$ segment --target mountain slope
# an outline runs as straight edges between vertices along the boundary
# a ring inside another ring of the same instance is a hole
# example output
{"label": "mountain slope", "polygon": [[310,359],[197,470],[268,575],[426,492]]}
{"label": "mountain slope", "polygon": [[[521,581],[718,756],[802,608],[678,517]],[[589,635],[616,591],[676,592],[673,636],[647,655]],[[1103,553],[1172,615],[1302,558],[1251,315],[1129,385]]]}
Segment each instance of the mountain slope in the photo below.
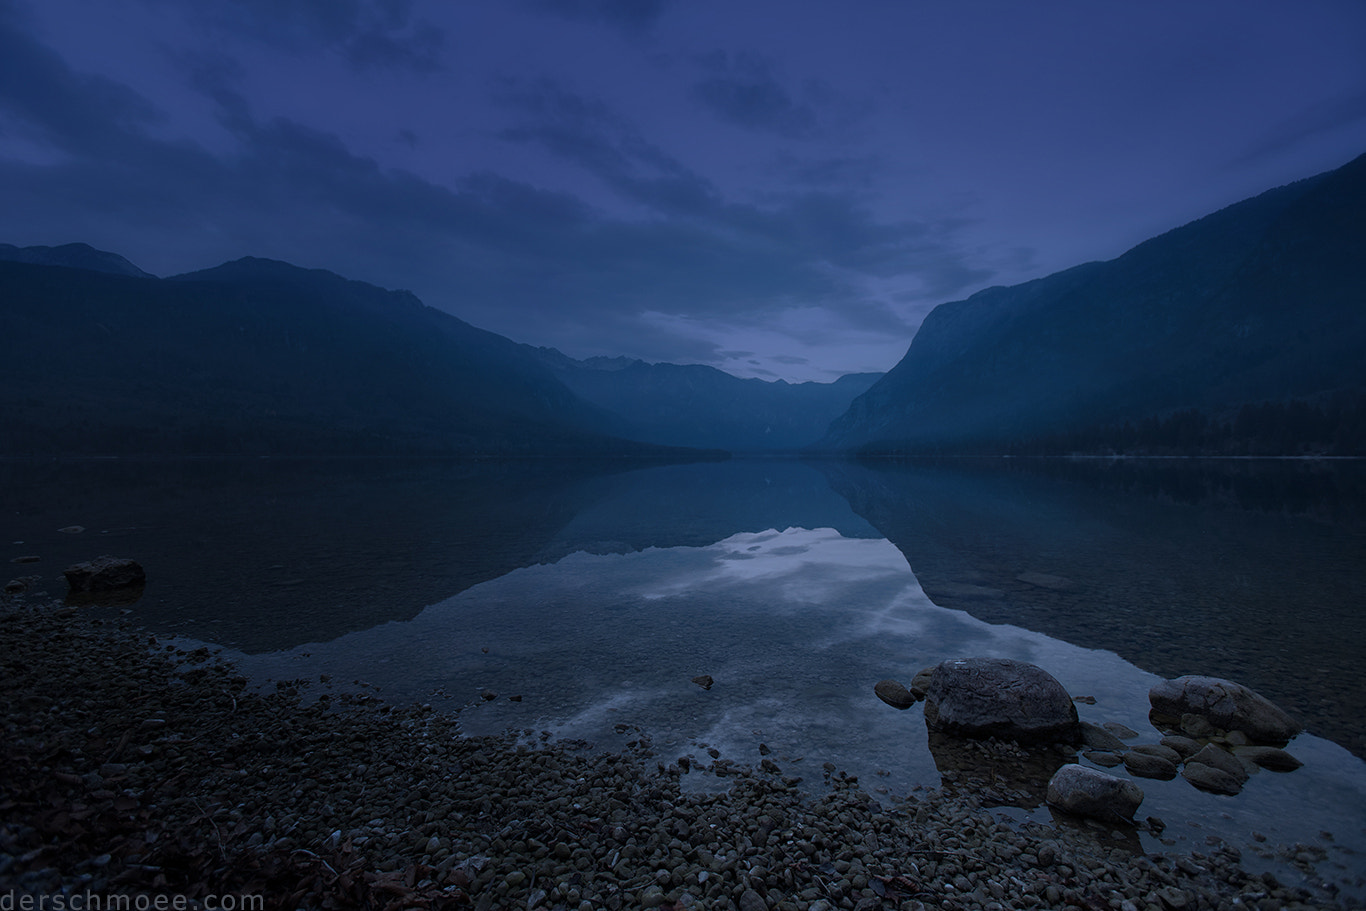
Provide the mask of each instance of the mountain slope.
{"label": "mountain slope", "polygon": [[409,293],[388,291],[330,273],[248,258],[213,269],[164,280],[61,267],[0,262],[0,311],[8,325],[7,354],[0,363],[0,400],[7,417],[0,453],[442,454],[446,455],[661,454],[657,449],[608,437],[612,419],[578,398],[514,343],[423,305]]}
{"label": "mountain slope", "polygon": [[120,275],[151,278],[151,274],[144,271],[120,255],[99,250],[83,243],[73,243],[59,246],[30,246],[21,248],[11,244],[0,244],[0,260],[33,264],[62,266]]}
{"label": "mountain slope", "polygon": [[819,448],[889,452],[1002,452],[1084,441],[1101,445],[1127,422],[1156,421],[1187,409],[1206,422],[1229,421],[1244,404],[1301,399],[1358,403],[1366,390],[1366,203],[1365,155],[1335,171],[1273,190],[1147,241],[1111,262],[1091,263],[1021,285],[991,289],[937,308],[926,318],[902,361],[833,423]]}
{"label": "mountain slope", "polygon": [[552,349],[533,349],[567,387],[587,401],[620,418],[619,432],[631,438],[664,445],[725,449],[734,452],[796,451],[819,439],[833,419],[844,412],[852,400],[875,382],[879,374],[849,374],[831,383],[806,382],[797,384],[738,378],[715,368],[699,365],[653,364],[626,358],[575,360]]}

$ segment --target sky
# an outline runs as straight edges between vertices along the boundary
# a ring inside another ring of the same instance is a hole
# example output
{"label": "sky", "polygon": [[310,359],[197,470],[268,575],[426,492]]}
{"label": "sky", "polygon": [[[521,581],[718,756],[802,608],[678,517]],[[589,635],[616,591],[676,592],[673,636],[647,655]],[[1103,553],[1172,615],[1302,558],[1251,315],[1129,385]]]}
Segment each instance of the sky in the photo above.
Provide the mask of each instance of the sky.
{"label": "sky", "polygon": [[1092,260],[1112,259],[1143,240],[1259,192],[1342,165],[1366,151],[1366,4],[1358,0],[1146,0],[1137,4],[1090,0],[343,0],[0,0],[0,244],[91,243],[164,277],[247,256],[269,257],[415,293],[427,304],[520,342],[555,347],[576,358],[601,355],[716,366],[738,376],[801,382],[893,367],[929,309],[992,285],[1011,285]]}

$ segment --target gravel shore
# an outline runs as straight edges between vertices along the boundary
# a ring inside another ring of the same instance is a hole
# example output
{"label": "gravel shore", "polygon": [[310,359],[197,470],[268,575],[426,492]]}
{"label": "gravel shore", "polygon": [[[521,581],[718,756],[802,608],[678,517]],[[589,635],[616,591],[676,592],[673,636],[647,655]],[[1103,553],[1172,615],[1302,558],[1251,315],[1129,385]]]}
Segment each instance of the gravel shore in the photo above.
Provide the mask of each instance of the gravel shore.
{"label": "gravel shore", "polygon": [[366,695],[308,695],[301,680],[263,693],[205,649],[184,653],[134,629],[54,605],[0,610],[0,897],[78,895],[188,896],[191,908],[229,896],[262,896],[267,908],[714,909],[809,911],[892,909],[1276,909],[1353,907],[1242,869],[1236,850],[1222,847],[1182,856],[1145,855],[1104,829],[1020,825],[994,816],[970,795],[923,791],[880,804],[842,772],[829,773],[812,794],[769,759],[753,769],[722,765],[730,788],[720,793],[682,789],[688,763],[656,754],[645,732],[615,755],[519,735],[462,737],[456,716],[423,706],[397,708]]}

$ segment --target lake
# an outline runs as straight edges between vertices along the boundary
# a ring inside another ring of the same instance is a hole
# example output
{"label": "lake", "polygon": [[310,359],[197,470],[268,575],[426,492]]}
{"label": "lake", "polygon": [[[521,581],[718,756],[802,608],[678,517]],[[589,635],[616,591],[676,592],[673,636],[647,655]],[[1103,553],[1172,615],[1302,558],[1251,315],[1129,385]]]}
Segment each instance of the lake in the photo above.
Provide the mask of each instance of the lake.
{"label": "lake", "polygon": [[[1168,823],[1161,840],[1144,832],[1135,842],[1147,850],[1204,850],[1216,838],[1242,849],[1247,867],[1301,875],[1272,856],[1275,846],[1300,844],[1321,857],[1316,876],[1360,896],[1366,867],[1366,682],[1359,670],[1366,653],[1366,466],[1354,461],[1018,460],[878,463],[739,459],[676,465],[583,462],[453,463],[254,461],[0,463],[8,559],[37,555],[39,562],[11,565],[11,576],[37,575],[29,597],[64,595],[63,567],[105,553],[138,559],[149,581],[136,603],[89,608],[129,618],[160,636],[217,644],[257,680],[309,680],[313,690],[373,688],[384,698],[459,709],[467,734],[515,730],[613,748],[646,731],[662,761],[715,752],[738,763],[756,763],[761,743],[786,771],[819,789],[830,761],[877,797],[960,783],[966,756],[926,731],[919,707],[900,713],[875,698],[872,685],[954,657],[1001,656],[1038,663],[1077,696],[1083,721],[1125,723],[1149,743],[1160,737],[1148,720],[1147,690],[1160,678],[1203,672],[1244,682],[1300,717],[1308,729],[1287,748],[1306,764],[1294,773],[1258,772],[1235,798],[1198,792],[1183,781],[1139,781],[1148,796],[1139,811]],[[999,812],[1053,823],[1045,807],[1017,801]],[[724,788],[726,780],[693,773],[687,787]]]}

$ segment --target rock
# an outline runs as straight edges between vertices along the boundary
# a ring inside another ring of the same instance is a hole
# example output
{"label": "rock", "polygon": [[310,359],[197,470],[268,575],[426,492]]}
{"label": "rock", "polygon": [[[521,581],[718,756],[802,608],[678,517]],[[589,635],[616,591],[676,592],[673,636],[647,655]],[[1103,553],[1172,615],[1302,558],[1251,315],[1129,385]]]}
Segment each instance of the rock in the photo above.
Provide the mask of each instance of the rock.
{"label": "rock", "polygon": [[1077,586],[1072,580],[1060,576],[1035,572],[1026,572],[1016,576],[1017,580],[1035,586],[1058,591],[1073,591]]}
{"label": "rock", "polygon": [[75,525],[71,525],[58,529],[59,533],[72,534],[78,534],[82,533],[86,530],[83,526]]}
{"label": "rock", "polygon": [[904,710],[914,705],[917,700],[909,690],[897,681],[885,678],[874,685],[874,692],[882,701],[895,708]]}
{"label": "rock", "polygon": [[1182,754],[1172,747],[1158,744],[1140,744],[1132,747],[1132,751],[1156,756],[1174,765],[1179,765],[1183,759]]}
{"label": "rock", "polygon": [[1143,790],[1134,782],[1076,764],[1062,766],[1049,782],[1047,792],[1047,803],[1063,811],[1107,822],[1122,821],[1130,822],[1144,798]]}
{"label": "rock", "polygon": [[497,693],[490,689],[485,689],[480,694],[481,699],[485,701],[494,701],[497,697]]}
{"label": "rock", "polygon": [[1192,714],[1203,718],[1216,728],[1227,731],[1241,731],[1255,742],[1283,744],[1302,730],[1302,726],[1287,713],[1261,695],[1239,684],[1223,679],[1204,676],[1185,676],[1159,683],[1150,689],[1149,698],[1154,712],[1175,717]]}
{"label": "rock", "polygon": [[1080,733],[1082,742],[1085,747],[1095,750],[1122,752],[1128,749],[1123,741],[1104,728],[1088,722],[1080,722]]}
{"label": "rock", "polygon": [[1085,758],[1094,763],[1108,768],[1117,766],[1123,763],[1123,757],[1120,753],[1111,751],[1089,750],[1082,754]]}
{"label": "rock", "polygon": [[88,562],[76,564],[67,568],[63,573],[72,592],[88,592],[107,591],[145,584],[145,572],[139,564],[131,559],[117,558],[105,555]]}
{"label": "rock", "polygon": [[1140,777],[1163,780],[1170,780],[1175,778],[1178,770],[1176,763],[1161,756],[1136,750],[1132,750],[1124,754],[1123,761],[1126,770],[1132,774]]}
{"label": "rock", "polygon": [[1057,680],[1035,665],[1008,659],[980,657],[945,661],[936,667],[926,696],[925,717],[929,730],[975,738],[997,737],[1025,742],[1075,742],[1078,736],[1078,717],[1076,708],[1067,692]]}
{"label": "rock", "polygon": [[1216,736],[1218,732],[1206,717],[1192,713],[1187,713],[1181,716],[1180,723],[1181,730],[1192,738],[1207,739]]}
{"label": "rock", "polygon": [[934,667],[932,666],[923,669],[916,674],[912,681],[910,688],[911,693],[918,699],[924,699],[929,688],[934,672]]}
{"label": "rock", "polygon": [[740,896],[738,903],[739,911],[768,911],[768,904],[757,892],[751,889],[746,889]]}
{"label": "rock", "polygon": [[1160,741],[1163,746],[1168,747],[1178,753],[1183,760],[1201,750],[1201,744],[1192,738],[1181,735],[1166,735]]}
{"label": "rock", "polygon": [[1112,722],[1104,722],[1103,727],[1109,732],[1123,740],[1128,740],[1137,737],[1138,733],[1122,723]]}
{"label": "rock", "polygon": [[1301,767],[1303,763],[1291,754],[1279,748],[1264,746],[1243,746],[1235,749],[1235,757],[1249,760],[1261,767],[1274,771],[1285,772],[1292,771]]}
{"label": "rock", "polygon": [[4,587],[5,594],[19,594],[28,589],[28,584],[22,580],[14,579],[6,583]]}
{"label": "rock", "polygon": [[1184,778],[1197,788],[1219,794],[1234,795],[1241,791],[1241,783],[1233,776],[1219,769],[1198,762],[1187,762],[1181,773]]}
{"label": "rock", "polygon": [[710,690],[714,683],[713,678],[709,675],[702,675],[692,678],[691,682],[701,687],[705,690]]}
{"label": "rock", "polygon": [[1226,773],[1238,781],[1239,787],[1249,779],[1249,773],[1240,760],[1226,750],[1213,744],[1206,744],[1202,749],[1187,759],[1188,764],[1192,763],[1203,764],[1217,769]]}
{"label": "rock", "polygon": [[41,557],[37,555],[23,555],[11,559],[10,562],[16,564],[23,564],[40,562]]}

